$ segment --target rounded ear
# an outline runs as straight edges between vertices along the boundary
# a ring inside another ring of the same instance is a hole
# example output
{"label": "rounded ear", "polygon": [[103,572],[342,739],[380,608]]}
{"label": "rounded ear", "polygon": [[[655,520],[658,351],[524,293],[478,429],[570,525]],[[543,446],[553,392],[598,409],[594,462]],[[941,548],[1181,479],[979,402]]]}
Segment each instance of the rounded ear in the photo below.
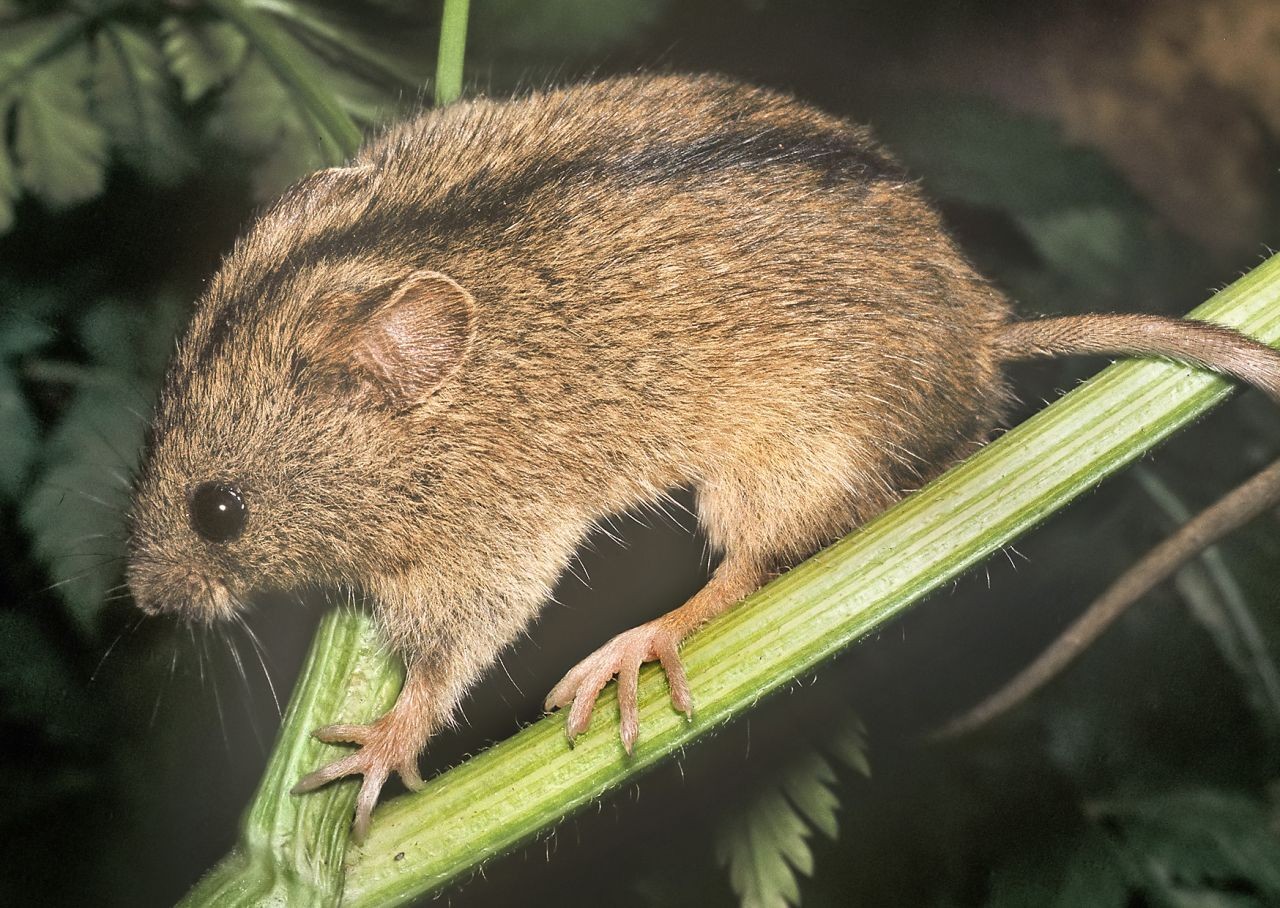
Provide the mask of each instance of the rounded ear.
{"label": "rounded ear", "polygon": [[453,376],[461,366],[471,345],[475,330],[475,303],[473,297],[453,279],[439,272],[424,270],[413,273],[394,290],[389,300],[378,307],[357,330],[352,365],[389,400],[399,405],[412,405],[425,400]]}

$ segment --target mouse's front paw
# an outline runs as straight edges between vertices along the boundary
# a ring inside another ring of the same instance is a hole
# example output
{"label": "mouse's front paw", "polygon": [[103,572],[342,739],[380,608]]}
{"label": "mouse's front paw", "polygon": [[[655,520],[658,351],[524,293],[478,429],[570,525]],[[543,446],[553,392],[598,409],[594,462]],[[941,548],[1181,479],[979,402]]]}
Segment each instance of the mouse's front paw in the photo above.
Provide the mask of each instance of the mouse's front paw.
{"label": "mouse's front paw", "polygon": [[423,785],[417,767],[418,746],[406,743],[404,734],[389,714],[368,725],[332,725],[315,730],[312,736],[328,744],[356,744],[361,749],[305,776],[292,789],[293,794],[305,793],[347,776],[362,774],[363,779],[357,799],[353,835],[357,842],[363,841],[368,829],[372,810],[383,786],[392,771],[398,772],[408,789],[415,790]]}
{"label": "mouse's front paw", "polygon": [[631,752],[638,734],[637,690],[639,669],[644,662],[658,660],[666,673],[673,705],[687,716],[692,716],[692,700],[684,670],[677,652],[681,636],[658,621],[639,626],[615,637],[572,669],[552,690],[545,702],[547,710],[572,705],[565,728],[570,741],[587,728],[598,694],[614,676],[618,676],[618,697],[620,713],[620,735],[627,753]]}

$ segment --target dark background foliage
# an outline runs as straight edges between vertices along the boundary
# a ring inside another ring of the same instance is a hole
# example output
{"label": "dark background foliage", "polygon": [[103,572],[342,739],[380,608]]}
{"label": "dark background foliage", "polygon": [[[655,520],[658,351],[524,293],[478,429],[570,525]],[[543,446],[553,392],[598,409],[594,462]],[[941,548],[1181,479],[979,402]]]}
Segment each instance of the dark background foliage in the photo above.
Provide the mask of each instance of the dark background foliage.
{"label": "dark background foliage", "polygon": [[[892,627],[683,757],[449,893],[453,904],[734,905],[736,891],[760,904],[1186,906],[1280,904],[1279,535],[1271,513],[1151,595],[1045,693],[976,735],[938,746],[919,737],[990,690],[1044,646],[1108,582],[1183,519],[1280,452],[1280,419],[1249,391],[1148,461],[1091,495]],[[0,0],[0,723],[0,899],[8,904],[170,904],[229,846],[276,729],[275,691],[285,698],[324,600],[262,599],[251,619],[266,656],[236,631],[211,636],[137,617],[121,588],[119,533],[128,477],[160,368],[202,282],[259,202],[323,160],[326,146],[303,102],[223,14],[229,3]],[[1106,309],[1182,313],[1280,242],[1276,189],[1280,119],[1280,9],[1268,0],[1077,2],[762,0],[474,0],[466,76],[473,89],[502,94],[522,85],[644,68],[723,72],[783,88],[874,126],[939,202],[967,250],[1030,313]],[[612,633],[674,606],[705,577],[700,540],[682,522],[618,519],[627,546],[597,539],[542,621],[467,703],[464,727],[434,743],[423,769],[439,771],[539,715],[541,696],[566,668]],[[366,128],[425,103],[441,7],[407,0],[249,3],[302,50],[310,75]],[[1103,364],[1073,360],[1017,370],[1023,417]],[[870,777],[858,768],[855,711],[864,723]]]}

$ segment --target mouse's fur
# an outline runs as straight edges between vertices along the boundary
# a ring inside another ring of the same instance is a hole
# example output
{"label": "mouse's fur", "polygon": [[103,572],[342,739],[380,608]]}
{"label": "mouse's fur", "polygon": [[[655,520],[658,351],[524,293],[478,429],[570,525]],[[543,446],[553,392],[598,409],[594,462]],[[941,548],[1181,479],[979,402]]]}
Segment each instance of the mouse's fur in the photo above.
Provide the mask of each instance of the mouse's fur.
{"label": "mouse's fur", "polygon": [[[470,100],[393,127],[344,167],[313,174],[288,191],[236,244],[205,293],[168,373],[136,491],[128,580],[141,606],[205,621],[222,617],[259,585],[338,584],[370,592],[390,639],[410,664],[410,694],[372,732],[331,734],[333,739],[389,741],[377,755],[312,781],[365,771],[364,818],[389,765],[405,767],[473,680],[535,616],[582,539],[600,520],[689,484],[696,490],[698,516],[725,566],[681,620],[579,676],[553,702],[590,695],[623,663],[659,656],[675,672],[674,644],[695,625],[940,472],[986,440],[1010,401],[999,363],[1011,307],[965,260],[913,183],[863,129],[778,94],[711,77],[635,77],[549,91],[514,101]],[[194,485],[214,479],[237,484],[250,514],[243,535],[225,545],[203,541],[189,526],[186,501]]]}

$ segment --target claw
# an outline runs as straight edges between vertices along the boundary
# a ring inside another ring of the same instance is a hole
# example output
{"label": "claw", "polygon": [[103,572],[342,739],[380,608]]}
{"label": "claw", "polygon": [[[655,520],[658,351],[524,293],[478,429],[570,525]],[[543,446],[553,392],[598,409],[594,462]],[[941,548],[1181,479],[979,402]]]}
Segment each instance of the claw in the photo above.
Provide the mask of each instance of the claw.
{"label": "claw", "polygon": [[402,782],[409,791],[417,791],[422,788],[424,784],[419,771],[416,757],[409,760],[398,765],[395,770],[400,777]]}
{"label": "claw", "polygon": [[686,716],[686,720],[693,721],[693,707],[692,696],[685,671],[678,655],[676,644],[671,643],[658,649],[657,655],[667,677],[670,697],[675,708]]}
{"label": "claw", "polygon": [[365,840],[371,820],[371,813],[389,773],[385,769],[379,768],[364,772],[364,777],[357,797],[355,813],[352,830],[352,837],[357,844],[361,843]]}

